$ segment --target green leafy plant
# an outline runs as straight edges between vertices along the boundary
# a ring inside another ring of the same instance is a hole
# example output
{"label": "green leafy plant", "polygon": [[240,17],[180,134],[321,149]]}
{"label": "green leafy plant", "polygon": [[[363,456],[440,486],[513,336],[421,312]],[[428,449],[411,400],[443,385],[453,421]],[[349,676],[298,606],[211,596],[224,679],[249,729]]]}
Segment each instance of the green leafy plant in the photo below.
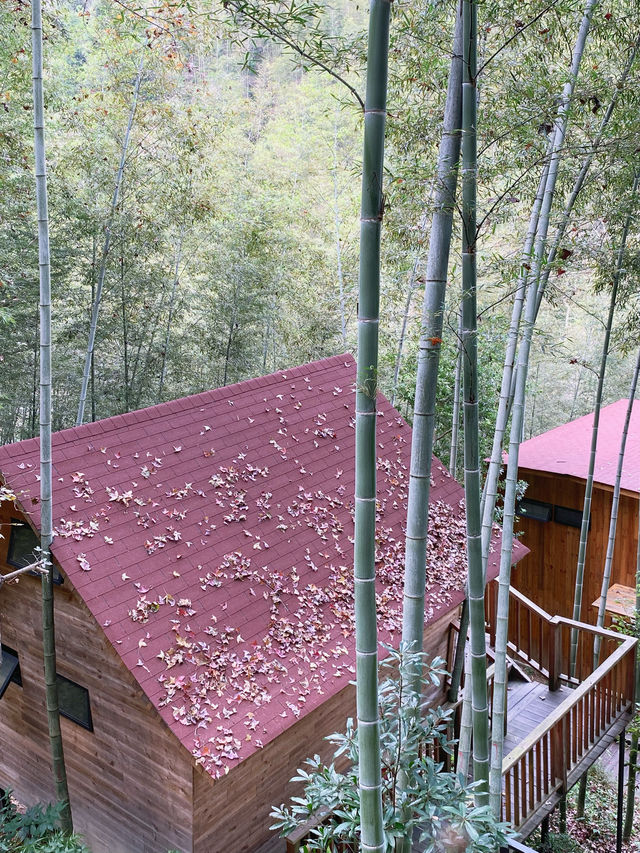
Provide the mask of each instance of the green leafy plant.
{"label": "green leafy plant", "polygon": [[[475,807],[473,801],[474,785],[467,785],[455,773],[445,770],[445,758],[453,753],[453,742],[449,735],[451,711],[428,706],[414,694],[407,695],[407,678],[422,666],[423,683],[438,684],[445,673],[443,660],[439,658],[428,661],[424,653],[409,651],[402,645],[399,650],[389,649],[390,654],[381,666],[383,674],[379,694],[380,734],[381,738],[385,851],[391,853],[402,840],[419,833],[425,853],[452,851],[490,852],[503,844],[509,836],[508,825],[496,822],[487,806]],[[292,798],[291,806],[280,805],[272,810],[273,827],[285,836],[314,816],[326,815],[316,828],[310,829],[304,849],[310,853],[326,850],[329,842],[340,842],[344,849],[359,849],[360,830],[357,769],[359,754],[357,731],[351,718],[344,734],[333,734],[328,738],[336,747],[332,762],[326,766],[316,754],[292,780],[304,783],[304,795]],[[347,758],[349,767],[344,772],[335,765],[344,763]],[[402,788],[397,784],[402,774]]]}
{"label": "green leafy plant", "polygon": [[36,804],[20,813],[8,792],[6,801],[0,810],[0,853],[89,853],[89,849],[84,845],[78,836],[65,834],[59,830],[61,808],[59,804]]}

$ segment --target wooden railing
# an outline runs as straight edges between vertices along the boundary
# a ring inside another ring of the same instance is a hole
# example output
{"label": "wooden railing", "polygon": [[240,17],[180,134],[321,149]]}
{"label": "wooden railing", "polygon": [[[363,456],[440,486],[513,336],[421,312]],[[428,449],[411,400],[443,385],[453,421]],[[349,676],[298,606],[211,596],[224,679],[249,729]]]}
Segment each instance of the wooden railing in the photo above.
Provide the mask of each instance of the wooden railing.
{"label": "wooden railing", "polygon": [[[507,648],[510,653],[545,676],[549,674],[544,662],[548,661],[549,637],[548,627],[552,620],[551,616],[511,586],[510,591],[508,643]],[[490,647],[495,647],[497,616],[498,583],[494,581],[487,584],[485,600],[485,615]]]}
{"label": "wooden railing", "polygon": [[[555,691],[563,684],[573,687],[562,703],[519,744],[503,761],[503,818],[518,828],[523,827],[548,799],[567,790],[569,779],[596,743],[632,710],[634,698],[634,666],[636,639],[614,632],[561,617],[552,617],[513,588],[510,592],[510,611],[508,645],[509,652],[548,678],[550,691]],[[495,638],[496,584],[489,584],[487,591],[487,626],[491,639]],[[575,672],[570,674],[570,638],[575,630],[578,642]],[[600,665],[594,668],[596,639],[600,639]]]}
{"label": "wooden railing", "polygon": [[[604,735],[621,727],[631,715],[634,699],[634,667],[636,639],[605,629],[548,614],[515,589],[511,588],[508,639],[508,652],[546,678],[552,692],[564,685],[572,688],[560,705],[504,758],[502,818],[510,822],[516,830],[531,830],[536,814],[547,801],[564,793],[582,770],[589,753]],[[313,817],[287,837],[287,853],[302,853],[312,830],[326,821],[331,813],[327,811]],[[495,641],[498,582],[488,583],[486,598],[486,624],[491,646]],[[576,632],[578,641],[575,671],[570,673],[570,642],[572,630]],[[329,853],[354,853],[353,846],[346,842],[334,842]],[[599,665],[594,669],[596,638],[600,639]],[[491,665],[486,672],[490,688],[493,681],[495,666]],[[510,850],[529,850],[524,845],[514,842]],[[456,715],[460,709],[460,700],[451,707]]]}
{"label": "wooden railing", "polygon": [[[298,827],[286,837],[286,853],[303,853],[307,849],[306,844],[312,836],[312,831],[323,824],[327,820],[331,813],[330,809],[325,809],[318,812],[310,817],[308,821]],[[356,846],[346,841],[329,841],[326,849],[326,853],[358,853]]]}

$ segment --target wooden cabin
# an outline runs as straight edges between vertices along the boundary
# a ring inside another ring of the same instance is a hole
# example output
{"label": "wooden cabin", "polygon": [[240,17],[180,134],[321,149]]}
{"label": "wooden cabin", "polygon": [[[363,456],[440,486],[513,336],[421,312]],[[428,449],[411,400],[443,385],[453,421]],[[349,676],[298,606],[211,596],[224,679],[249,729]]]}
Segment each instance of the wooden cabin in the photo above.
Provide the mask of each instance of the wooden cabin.
{"label": "wooden cabin", "polygon": [[[289,780],[307,756],[332,752],[323,737],[344,727],[346,717],[354,714],[354,660],[352,559],[354,467],[354,362],[350,356],[340,356],[57,433],[53,436],[55,609],[58,677],[64,743],[75,826],[96,853],[242,853],[279,849],[268,829],[270,808],[293,793]],[[0,784],[26,803],[53,798],[44,696],[39,579],[25,575],[0,589],[0,623],[5,654],[0,685]],[[398,642],[401,625],[404,532],[410,452],[410,428],[382,396],[378,419],[378,602],[382,641]],[[429,654],[447,656],[451,624],[458,614],[466,572],[461,487],[434,459],[425,638]],[[1,504],[0,572],[31,562],[39,523],[38,440],[0,447],[0,472],[17,499]]]}
{"label": "wooden cabin", "polygon": [[[513,585],[546,611],[566,617],[572,617],[577,560],[593,423],[592,413],[522,443],[519,458],[519,477],[528,484],[524,498],[520,503],[518,527],[522,530],[522,541],[530,551],[518,565],[513,575]],[[581,621],[595,624],[607,548],[611,510],[622,432],[628,401],[623,399],[601,409],[593,486],[590,525],[586,555]],[[608,600],[608,625],[613,612],[623,612],[616,601],[626,591],[635,592],[640,478],[640,402],[636,402],[632,413],[621,481],[621,491],[611,581],[617,588]]]}

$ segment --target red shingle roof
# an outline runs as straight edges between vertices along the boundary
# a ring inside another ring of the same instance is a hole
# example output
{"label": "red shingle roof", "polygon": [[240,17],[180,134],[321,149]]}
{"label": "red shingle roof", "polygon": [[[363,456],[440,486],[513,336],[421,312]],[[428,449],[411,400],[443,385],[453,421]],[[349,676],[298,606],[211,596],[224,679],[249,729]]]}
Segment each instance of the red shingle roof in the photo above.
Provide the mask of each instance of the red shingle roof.
{"label": "red shingle roof", "polygon": [[[352,587],[352,499],[354,484],[354,360],[346,354],[61,432],[53,436],[55,538],[51,551],[123,660],[170,728],[213,776],[221,774],[345,686],[354,675]],[[378,421],[379,519],[378,602],[382,639],[400,638],[404,531],[410,450],[410,428],[381,395]],[[465,572],[462,489],[434,459],[426,622],[460,602]],[[0,468],[35,525],[39,526],[38,440],[0,447]]]}
{"label": "red shingle roof", "polygon": [[[519,455],[519,468],[566,475],[587,480],[593,422],[593,412],[526,441],[521,444]],[[611,486],[615,483],[621,437],[628,404],[628,399],[622,399],[601,409],[594,475],[594,481]],[[635,401],[630,422],[621,481],[621,488],[636,492],[640,489],[640,401]]]}

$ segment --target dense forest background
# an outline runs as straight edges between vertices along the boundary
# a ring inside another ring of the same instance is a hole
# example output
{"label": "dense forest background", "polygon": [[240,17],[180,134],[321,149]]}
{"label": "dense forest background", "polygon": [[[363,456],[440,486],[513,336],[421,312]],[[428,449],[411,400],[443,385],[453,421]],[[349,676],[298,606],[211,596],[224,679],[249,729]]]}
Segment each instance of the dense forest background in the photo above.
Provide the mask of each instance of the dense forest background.
{"label": "dense forest background", "polygon": [[[58,0],[45,5],[45,83],[52,263],[54,429],[75,424],[94,293],[102,274],[104,283],[85,419],[100,418],[355,348],[362,112],[354,92],[362,92],[367,4],[344,0],[325,4],[276,2],[139,6],[104,0],[81,4]],[[597,8],[575,97],[562,161],[556,219],[615,93],[618,99],[552,270],[534,338],[524,435],[535,434],[592,410],[615,253],[638,158],[640,61],[619,84],[640,31],[640,6],[612,0]],[[517,2],[486,0],[482,5],[479,114],[479,339],[482,453],[489,452],[514,284],[520,266],[521,248],[557,102],[569,66],[573,36],[567,29],[581,9],[575,0]],[[452,40],[451,3],[395,2],[392,31],[381,318],[381,386],[407,417],[412,409],[430,207]],[[33,174],[29,8],[23,0],[0,0],[0,189],[0,443],[38,434],[38,263]],[[626,395],[636,355],[638,221],[631,229],[605,389],[605,403]],[[459,252],[454,246],[440,376],[436,452],[448,460],[457,341]],[[125,165],[113,214],[111,208],[122,154]]]}

